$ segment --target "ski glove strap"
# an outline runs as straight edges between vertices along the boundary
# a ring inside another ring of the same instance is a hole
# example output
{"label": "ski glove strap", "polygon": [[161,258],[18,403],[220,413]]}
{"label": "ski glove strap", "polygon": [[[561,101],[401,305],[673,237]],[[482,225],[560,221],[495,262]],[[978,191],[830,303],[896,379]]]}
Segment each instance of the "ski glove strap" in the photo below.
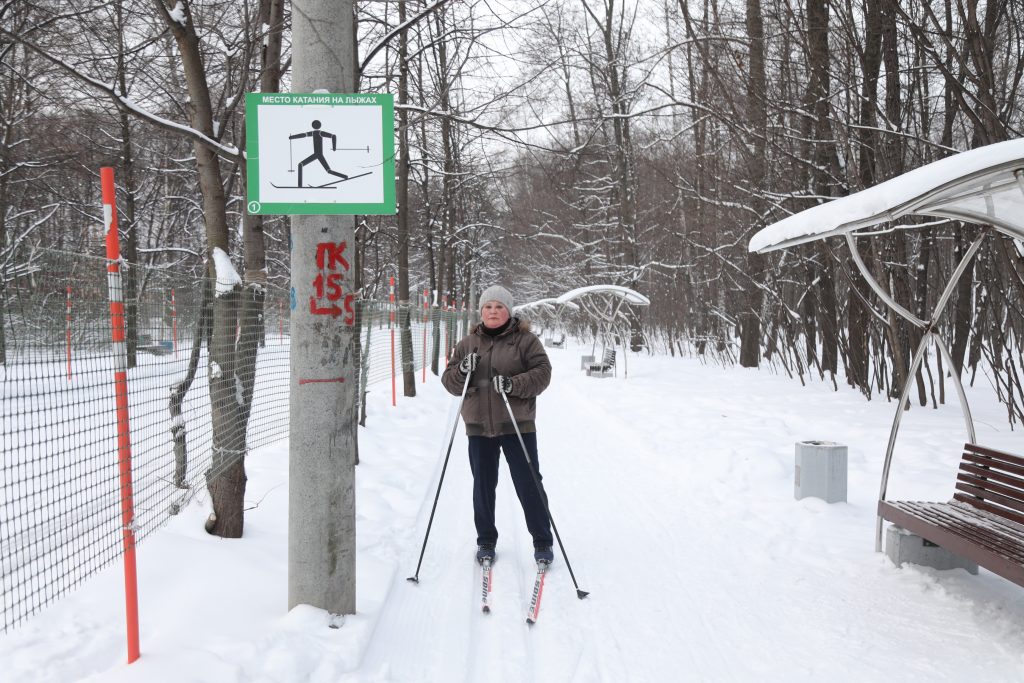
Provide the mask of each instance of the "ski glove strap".
{"label": "ski glove strap", "polygon": [[463,375],[467,375],[473,372],[476,368],[478,364],[480,356],[476,352],[471,352],[460,361],[459,368]]}
{"label": "ski glove strap", "polygon": [[498,375],[493,378],[493,386],[498,393],[506,394],[510,394],[513,388],[512,379],[509,377]]}

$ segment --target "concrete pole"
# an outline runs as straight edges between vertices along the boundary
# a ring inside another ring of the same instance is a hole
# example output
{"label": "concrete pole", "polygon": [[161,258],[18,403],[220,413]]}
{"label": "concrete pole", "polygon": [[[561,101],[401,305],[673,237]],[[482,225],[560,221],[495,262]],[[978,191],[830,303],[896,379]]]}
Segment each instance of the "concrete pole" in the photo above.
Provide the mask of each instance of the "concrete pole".
{"label": "concrete pole", "polygon": [[[355,241],[353,216],[293,216],[291,228],[291,338],[288,581],[288,608],[305,603],[336,615],[355,614],[355,516],[354,471],[357,426],[353,418],[358,384],[355,354],[359,331],[354,324]],[[293,0],[293,92],[352,93],[356,87],[353,0]]]}

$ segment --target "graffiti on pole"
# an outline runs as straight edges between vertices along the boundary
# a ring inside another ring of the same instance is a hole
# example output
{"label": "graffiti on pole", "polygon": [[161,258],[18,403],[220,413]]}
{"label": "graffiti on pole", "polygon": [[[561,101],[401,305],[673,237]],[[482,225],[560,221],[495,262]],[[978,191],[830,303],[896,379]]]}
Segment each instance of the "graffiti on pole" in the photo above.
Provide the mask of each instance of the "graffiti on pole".
{"label": "graffiti on pole", "polygon": [[344,287],[344,275],[351,267],[344,255],[347,243],[343,241],[339,243],[323,242],[317,244],[316,253],[316,261],[318,272],[312,283],[314,292],[310,299],[310,313],[314,315],[326,315],[338,318],[344,315],[343,322],[348,325],[354,325],[354,294],[346,294]]}

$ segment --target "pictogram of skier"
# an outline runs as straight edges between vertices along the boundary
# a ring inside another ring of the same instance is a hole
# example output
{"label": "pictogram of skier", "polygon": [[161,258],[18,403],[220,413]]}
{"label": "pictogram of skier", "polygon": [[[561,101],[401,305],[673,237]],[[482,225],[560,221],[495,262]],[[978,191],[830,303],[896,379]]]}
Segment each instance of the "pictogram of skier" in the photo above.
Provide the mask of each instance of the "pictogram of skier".
{"label": "pictogram of skier", "polygon": [[321,121],[313,120],[311,124],[313,130],[288,136],[290,141],[307,137],[313,137],[313,154],[298,163],[298,187],[303,187],[303,166],[318,160],[327,173],[343,180],[349,179],[348,175],[332,170],[323,154],[323,138],[330,138],[333,151],[337,151],[337,138],[334,134],[321,130]]}

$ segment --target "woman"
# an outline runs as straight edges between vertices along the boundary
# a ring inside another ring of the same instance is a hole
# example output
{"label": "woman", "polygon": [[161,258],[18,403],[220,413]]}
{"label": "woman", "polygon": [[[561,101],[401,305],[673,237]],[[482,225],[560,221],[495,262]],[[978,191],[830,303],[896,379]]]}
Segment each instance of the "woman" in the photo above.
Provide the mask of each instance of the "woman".
{"label": "woman", "polygon": [[[537,397],[550,383],[551,365],[541,342],[529,329],[529,324],[512,315],[513,297],[504,287],[495,285],[486,289],[480,297],[481,323],[456,345],[441,381],[449,393],[460,396],[468,374],[471,378],[461,413],[466,426],[470,464],[474,479],[474,513],[477,536],[477,561],[494,560],[498,533],[495,524],[495,497],[498,478],[499,452],[503,452],[533,540],[536,562],[550,564],[553,560],[551,527],[546,509],[538,459],[535,421]],[[524,456],[515,427],[519,429],[529,455],[529,463]],[[515,419],[514,426],[502,395],[506,397]],[[531,461],[536,481],[530,471]]]}

